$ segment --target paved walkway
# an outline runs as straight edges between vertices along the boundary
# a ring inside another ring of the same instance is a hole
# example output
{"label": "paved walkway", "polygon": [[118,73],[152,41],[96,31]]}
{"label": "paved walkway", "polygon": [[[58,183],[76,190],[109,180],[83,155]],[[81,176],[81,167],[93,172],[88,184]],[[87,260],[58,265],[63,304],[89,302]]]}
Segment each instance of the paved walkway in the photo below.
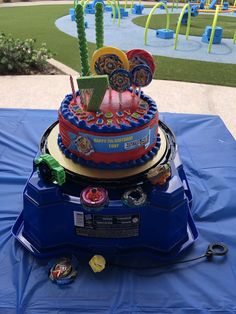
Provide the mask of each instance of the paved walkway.
{"label": "paved walkway", "polygon": [[[166,112],[206,114],[219,115],[223,120],[236,139],[236,126],[235,122],[236,112],[236,88],[199,84],[169,81],[153,80],[150,86],[144,88],[144,91],[152,97],[158,104],[159,111]],[[65,75],[47,76],[0,76],[0,93],[1,97],[0,108],[13,108],[54,109],[58,109],[62,100],[66,94],[70,92],[70,88],[69,77]]]}
{"label": "paved walkway", "polygon": [[[135,48],[145,49],[154,55],[177,58],[213,62],[236,64],[236,44],[234,44],[232,39],[223,38],[221,44],[215,45],[212,46],[212,51],[210,54],[207,52],[208,44],[202,42],[200,37],[190,35],[188,40],[185,39],[185,35],[179,35],[178,43],[176,51],[173,49],[174,45],[174,39],[161,39],[156,37],[156,30],[149,29],[147,45],[144,45],[144,28],[137,25],[132,22],[132,19],[139,16],[131,14],[126,18],[121,19],[120,27],[118,27],[117,22],[113,24],[111,16],[111,12],[104,12],[104,45],[118,47],[123,50],[129,50]],[[70,15],[59,18],[55,23],[58,29],[72,36],[77,38],[77,34],[76,23],[71,21]],[[85,18],[89,26],[86,30],[86,34],[88,42],[95,42],[95,19],[93,14],[87,14]],[[156,14],[166,14],[165,10],[157,9]],[[151,9],[145,8],[143,12],[144,15],[148,15]],[[181,9],[176,10],[172,13],[180,13]],[[235,24],[236,22],[236,14],[235,16]]]}

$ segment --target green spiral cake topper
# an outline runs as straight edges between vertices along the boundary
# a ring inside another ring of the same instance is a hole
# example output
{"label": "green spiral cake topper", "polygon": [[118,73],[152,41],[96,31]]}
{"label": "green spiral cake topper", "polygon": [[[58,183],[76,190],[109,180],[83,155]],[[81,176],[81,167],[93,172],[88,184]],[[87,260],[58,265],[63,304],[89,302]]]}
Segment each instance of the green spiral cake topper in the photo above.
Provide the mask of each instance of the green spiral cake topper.
{"label": "green spiral cake topper", "polygon": [[77,30],[79,43],[80,54],[81,64],[82,76],[86,76],[90,75],[90,70],[88,58],[88,50],[86,37],[84,21],[83,7],[81,4],[77,4],[76,8],[75,9],[75,13],[77,26]]}
{"label": "green spiral cake topper", "polygon": [[103,46],[104,37],[103,20],[103,5],[101,2],[97,2],[95,7],[96,9],[95,15],[96,33],[96,49],[102,48]]}

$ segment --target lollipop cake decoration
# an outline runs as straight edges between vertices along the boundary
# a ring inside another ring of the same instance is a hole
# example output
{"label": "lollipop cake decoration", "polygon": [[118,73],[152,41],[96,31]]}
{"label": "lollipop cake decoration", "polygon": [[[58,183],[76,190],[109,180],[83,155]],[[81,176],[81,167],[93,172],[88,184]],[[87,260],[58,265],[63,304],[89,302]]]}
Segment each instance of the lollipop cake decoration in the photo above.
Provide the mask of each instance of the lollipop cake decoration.
{"label": "lollipop cake decoration", "polygon": [[153,58],[151,54],[145,50],[139,49],[132,49],[127,52],[127,57],[129,61],[132,79],[133,95],[135,95],[137,86],[139,89],[138,94],[139,100],[140,98],[141,92],[141,88],[150,84],[152,80],[152,78],[155,72],[155,63]]}

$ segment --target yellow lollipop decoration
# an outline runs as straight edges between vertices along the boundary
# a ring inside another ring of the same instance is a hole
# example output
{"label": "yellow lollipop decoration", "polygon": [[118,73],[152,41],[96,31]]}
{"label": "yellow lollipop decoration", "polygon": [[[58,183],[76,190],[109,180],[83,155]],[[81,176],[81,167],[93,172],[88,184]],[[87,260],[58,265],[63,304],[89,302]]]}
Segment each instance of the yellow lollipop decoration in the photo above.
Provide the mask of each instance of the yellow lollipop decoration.
{"label": "yellow lollipop decoration", "polygon": [[109,47],[103,47],[95,51],[92,57],[91,64],[91,70],[93,74],[103,75],[108,74],[106,75],[110,75],[114,70],[121,69],[129,70],[129,62],[127,56],[124,52],[119,49],[112,47],[107,46]]}

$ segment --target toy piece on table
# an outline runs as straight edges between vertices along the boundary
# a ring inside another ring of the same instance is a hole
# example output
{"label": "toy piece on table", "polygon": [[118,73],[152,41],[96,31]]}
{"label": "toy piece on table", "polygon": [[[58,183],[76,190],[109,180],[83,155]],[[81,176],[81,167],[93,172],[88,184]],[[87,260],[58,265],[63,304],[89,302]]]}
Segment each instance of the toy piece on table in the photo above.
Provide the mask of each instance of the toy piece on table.
{"label": "toy piece on table", "polygon": [[80,195],[81,202],[84,208],[88,210],[100,210],[105,207],[108,203],[108,191],[101,187],[90,187],[90,186],[84,189],[83,189]]}
{"label": "toy piece on table", "polygon": [[163,165],[159,165],[154,168],[150,169],[147,174],[147,179],[154,185],[164,185],[171,176],[171,169],[169,164],[165,164]]}
{"label": "toy piece on table", "polygon": [[122,196],[122,200],[124,204],[130,207],[137,207],[144,206],[147,200],[147,195],[140,186],[136,188],[133,188],[125,191],[123,195]]}
{"label": "toy piece on table", "polygon": [[40,158],[35,159],[34,163],[38,171],[40,176],[44,182],[49,183],[54,183],[59,185],[63,185],[66,181],[66,176],[64,168],[50,155],[48,154],[44,154],[39,157]]}
{"label": "toy piece on table", "polygon": [[80,90],[81,96],[81,101],[85,110],[96,112],[99,111],[100,106],[103,100],[105,94],[108,87],[108,76],[106,75],[99,75],[97,76],[91,76],[81,77],[77,79],[77,83]]}
{"label": "toy piece on table", "polygon": [[104,257],[100,255],[95,255],[90,259],[89,264],[90,266],[93,271],[93,272],[97,273],[95,272],[100,272],[104,270],[106,265],[106,261]]}
{"label": "toy piece on table", "polygon": [[63,257],[56,260],[57,261],[54,260],[49,263],[49,278],[52,282],[57,284],[60,285],[64,285],[69,284],[74,281],[77,275],[78,262],[76,258],[73,256],[72,258],[68,257]]}

